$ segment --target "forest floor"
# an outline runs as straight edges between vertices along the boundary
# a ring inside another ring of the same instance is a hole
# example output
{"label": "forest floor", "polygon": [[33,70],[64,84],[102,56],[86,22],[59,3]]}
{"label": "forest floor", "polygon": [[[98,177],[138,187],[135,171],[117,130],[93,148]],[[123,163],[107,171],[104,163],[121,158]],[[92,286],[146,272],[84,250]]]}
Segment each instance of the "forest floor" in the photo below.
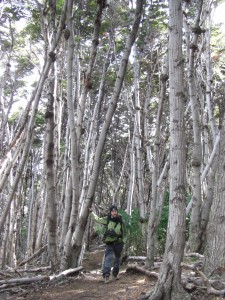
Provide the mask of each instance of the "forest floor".
{"label": "forest floor", "polygon": [[148,292],[154,288],[156,281],[153,277],[152,279],[144,275],[136,272],[126,272],[126,266],[121,266],[119,277],[119,280],[114,281],[107,284],[104,283],[101,272],[101,266],[104,250],[100,249],[92,251],[86,253],[82,264],[83,269],[78,276],[60,278],[45,282],[36,282],[29,284],[21,285],[0,294],[0,299],[3,300],[15,299],[20,300],[48,300],[52,299],[57,300],[67,300],[78,299],[92,300],[96,299],[103,300],[135,300],[140,299]]}
{"label": "forest floor", "polygon": [[[101,270],[102,260],[104,253],[104,249],[100,247],[94,250],[86,252],[82,265],[83,269],[78,275],[63,276],[57,277],[51,280],[34,281],[28,284],[27,283],[3,288],[0,284],[0,300],[9,300],[13,299],[20,300],[72,300],[93,300],[97,299],[102,300],[137,300],[146,299],[146,294],[153,290],[157,281],[154,277],[150,277],[142,273],[129,269],[127,264],[125,263],[121,267],[119,276],[119,280],[105,284],[103,280]],[[205,288],[201,288],[199,292],[192,293],[191,300],[220,300],[225,298],[205,295]],[[155,272],[159,272],[158,268]]]}

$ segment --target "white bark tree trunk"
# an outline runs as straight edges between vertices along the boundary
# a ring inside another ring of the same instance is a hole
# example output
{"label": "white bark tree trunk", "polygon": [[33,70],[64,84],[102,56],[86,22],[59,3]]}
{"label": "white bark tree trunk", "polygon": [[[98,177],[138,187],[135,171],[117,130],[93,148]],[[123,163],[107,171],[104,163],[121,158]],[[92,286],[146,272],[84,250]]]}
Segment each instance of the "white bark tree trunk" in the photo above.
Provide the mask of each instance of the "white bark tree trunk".
{"label": "white bark tree trunk", "polygon": [[225,200],[224,202],[225,194],[224,186],[225,184],[225,175],[224,171],[225,161],[225,117],[222,125],[221,138],[219,148],[219,161],[218,170],[216,175],[216,179],[215,194],[213,199],[213,203],[211,209],[209,222],[207,227],[206,238],[206,247],[204,253],[205,258],[204,265],[204,272],[207,276],[211,275],[213,271],[225,265],[225,243],[224,239],[225,225]]}
{"label": "white bark tree trunk", "polygon": [[[63,255],[61,261],[61,269],[67,269],[67,262],[70,258],[71,254],[71,243],[70,243],[72,236],[76,223],[78,215],[79,189],[78,155],[77,130],[75,120],[73,89],[73,73],[74,51],[74,41],[73,14],[73,0],[68,0],[67,19],[67,29],[69,33],[68,43],[67,66],[67,95],[68,117],[68,123],[70,130],[70,135],[71,143],[70,141],[71,151],[71,171],[70,173],[71,179],[69,179],[69,184],[67,184],[67,195],[66,199],[63,229],[63,235],[62,235],[64,247],[63,248]],[[70,222],[67,224],[68,220]],[[72,202],[71,199],[71,195],[72,197]]]}
{"label": "white bark tree trunk", "polygon": [[137,51],[136,46],[134,43],[133,50],[133,60],[134,60],[133,64],[134,74],[134,107],[135,111],[134,126],[135,144],[136,156],[136,163],[138,191],[138,202],[140,210],[140,214],[141,218],[145,219],[145,212],[146,210],[145,205],[144,188],[143,167],[142,157],[143,157],[142,149],[143,149],[142,141],[141,124],[141,108],[139,92],[139,65],[137,59]]}
{"label": "white bark tree trunk", "polygon": [[83,176],[81,192],[79,200],[80,209],[82,209],[83,204],[85,199],[87,195],[87,190],[90,182],[92,166],[93,166],[94,155],[96,147],[97,133],[99,129],[98,118],[100,112],[100,108],[102,104],[104,96],[104,89],[106,78],[107,71],[109,66],[111,48],[110,44],[108,51],[106,59],[103,67],[101,80],[99,90],[98,98],[94,108],[93,114],[90,123],[88,133],[88,137],[87,142],[85,146],[84,165],[83,168]]}
{"label": "white bark tree trunk", "polygon": [[47,125],[46,130],[47,130],[46,139],[46,168],[47,190],[46,188],[47,194],[47,214],[48,236],[48,252],[51,265],[53,271],[55,270],[57,258],[56,243],[56,236],[57,238],[56,229],[57,220],[56,207],[56,190],[55,167],[54,163],[55,153],[54,130],[55,125],[54,122],[54,97],[50,90],[49,92],[48,106],[45,117],[47,121]]}
{"label": "white bark tree trunk", "polygon": [[136,170],[135,165],[135,158],[134,145],[134,141],[135,137],[133,135],[132,141],[129,141],[129,160],[130,164],[129,177],[128,189],[127,204],[127,214],[130,215],[131,215],[132,211],[133,197],[134,193],[135,177]]}
{"label": "white bark tree trunk", "polygon": [[195,55],[197,48],[197,43],[200,32],[200,19],[202,11],[203,0],[198,1],[198,5],[196,17],[192,35],[191,44],[187,47],[189,50],[188,56],[189,60],[188,71],[188,79],[189,95],[190,99],[192,116],[193,124],[193,132],[194,142],[192,162],[193,173],[192,177],[193,183],[192,208],[191,218],[190,225],[190,234],[189,243],[191,252],[198,252],[200,248],[201,239],[200,238],[200,227],[201,191],[201,176],[202,154],[200,116],[200,110],[198,106],[196,85],[195,64]]}
{"label": "white bark tree trunk", "polygon": [[101,26],[101,20],[103,7],[101,3],[99,3],[97,12],[96,17],[93,38],[91,56],[89,63],[88,69],[84,81],[84,87],[82,93],[81,98],[78,104],[78,109],[76,126],[75,126],[73,102],[72,89],[72,74],[74,43],[73,24],[72,19],[73,21],[72,14],[73,0],[69,0],[68,7],[68,29],[70,32],[68,47],[68,62],[67,66],[68,74],[68,85],[67,89],[68,103],[68,110],[71,140],[72,169],[71,171],[72,175],[72,204],[71,209],[70,220],[67,233],[65,238],[64,245],[63,255],[61,261],[61,269],[63,270],[67,269],[72,262],[72,254],[71,241],[74,230],[77,224],[78,215],[79,199],[79,161],[82,126],[83,117],[84,113],[86,100],[88,92],[91,86],[91,79],[94,63],[96,58],[99,35],[100,30]]}
{"label": "white bark tree trunk", "polygon": [[166,245],[163,262],[161,267],[158,281],[154,293],[148,298],[151,300],[161,299],[172,300],[189,299],[186,295],[181,285],[181,263],[183,258],[185,241],[185,189],[186,181],[184,168],[186,159],[185,140],[184,107],[185,96],[184,93],[184,75],[182,47],[182,23],[183,13],[181,0],[174,1],[170,0],[169,3],[169,75],[169,84],[170,92],[169,96],[170,108],[170,179],[170,198],[169,215]]}
{"label": "white bark tree trunk", "polygon": [[[157,222],[158,221],[157,202],[159,198],[158,192],[159,188],[158,182],[160,174],[160,147],[162,147],[160,131],[161,126],[161,122],[163,110],[163,106],[166,99],[166,83],[168,79],[168,68],[165,68],[163,73],[161,74],[160,81],[160,97],[158,107],[158,111],[156,121],[156,128],[155,130],[153,159],[154,163],[153,165],[152,182],[152,189],[150,207],[150,214],[148,223],[147,250],[147,255],[146,266],[150,268],[154,265],[155,244],[156,240]],[[167,66],[167,61],[166,64]]]}

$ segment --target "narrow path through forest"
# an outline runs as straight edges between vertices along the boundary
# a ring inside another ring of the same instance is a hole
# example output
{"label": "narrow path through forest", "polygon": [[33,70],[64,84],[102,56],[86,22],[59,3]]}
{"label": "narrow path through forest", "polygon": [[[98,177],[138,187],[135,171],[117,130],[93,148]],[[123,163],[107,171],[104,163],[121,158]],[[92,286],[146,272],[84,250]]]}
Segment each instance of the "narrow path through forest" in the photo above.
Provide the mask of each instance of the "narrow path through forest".
{"label": "narrow path through forest", "polygon": [[52,281],[35,283],[28,285],[20,286],[15,289],[12,294],[12,290],[4,293],[0,295],[1,300],[17,299],[24,300],[51,300],[49,299],[60,300],[82,299],[89,300],[97,299],[104,300],[133,300],[140,299],[144,296],[146,292],[154,288],[156,281],[155,279],[151,279],[144,275],[132,272],[126,272],[126,266],[121,266],[121,271],[119,276],[119,280],[105,284],[102,277],[101,270],[101,263],[104,251],[99,249],[92,251],[86,253],[82,264],[84,269],[78,276],[61,278]]}

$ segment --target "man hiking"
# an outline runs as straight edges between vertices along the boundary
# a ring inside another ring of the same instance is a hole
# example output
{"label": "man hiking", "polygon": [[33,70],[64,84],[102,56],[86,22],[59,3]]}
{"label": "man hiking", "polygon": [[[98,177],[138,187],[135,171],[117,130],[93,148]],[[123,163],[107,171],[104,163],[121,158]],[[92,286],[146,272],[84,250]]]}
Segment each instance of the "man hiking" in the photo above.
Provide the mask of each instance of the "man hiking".
{"label": "man hiking", "polygon": [[105,225],[105,231],[103,241],[106,245],[105,253],[104,255],[103,274],[104,282],[109,284],[109,279],[111,271],[111,267],[113,266],[112,273],[112,281],[117,280],[120,267],[120,259],[124,244],[123,237],[124,239],[124,224],[122,218],[118,213],[118,208],[114,205],[112,205],[109,210],[109,215],[104,217],[99,217],[94,213],[92,209],[90,209],[91,215],[96,222],[100,224]]}

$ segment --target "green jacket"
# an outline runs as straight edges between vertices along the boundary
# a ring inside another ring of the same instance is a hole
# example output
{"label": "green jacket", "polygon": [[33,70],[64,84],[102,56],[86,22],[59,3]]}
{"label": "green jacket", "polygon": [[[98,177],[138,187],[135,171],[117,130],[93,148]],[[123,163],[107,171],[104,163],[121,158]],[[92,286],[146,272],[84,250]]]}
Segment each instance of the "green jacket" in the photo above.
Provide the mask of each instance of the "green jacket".
{"label": "green jacket", "polygon": [[[103,217],[99,217],[93,212],[92,211],[91,215],[96,222],[105,226],[104,242],[107,244],[108,243],[119,242],[124,242],[125,234],[125,228],[124,223],[121,216],[120,215],[118,216],[122,219],[121,220],[120,222],[116,222],[111,219],[109,221],[109,217],[107,216]],[[115,234],[110,234],[110,230],[113,230]]]}

